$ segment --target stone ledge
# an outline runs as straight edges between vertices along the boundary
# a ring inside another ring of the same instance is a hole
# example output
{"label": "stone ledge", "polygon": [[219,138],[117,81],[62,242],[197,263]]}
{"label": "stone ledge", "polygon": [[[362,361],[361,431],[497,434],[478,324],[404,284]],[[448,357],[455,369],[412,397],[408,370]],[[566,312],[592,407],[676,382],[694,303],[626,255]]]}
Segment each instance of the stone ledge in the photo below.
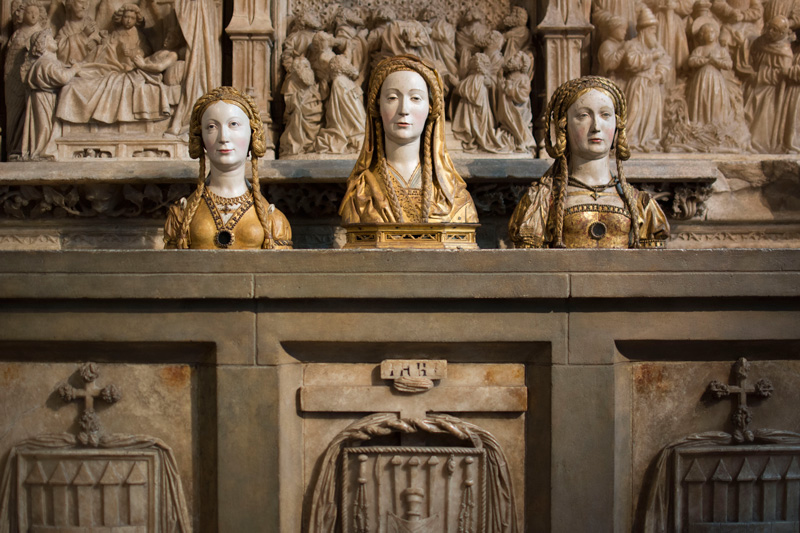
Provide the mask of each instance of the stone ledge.
{"label": "stone ledge", "polygon": [[488,250],[467,252],[429,251],[325,251],[232,252],[224,251],[17,252],[0,252],[0,299],[132,299],[163,300],[208,299],[506,299],[631,298],[800,297],[800,251],[738,250],[689,251],[597,250]]}
{"label": "stone ledge", "polygon": [[[0,163],[0,184],[9,185],[73,184],[106,182],[123,183],[192,183],[197,179],[197,161],[167,161],[100,161],[26,162]],[[646,183],[669,182],[712,182],[718,177],[717,162],[713,159],[680,159],[665,157],[661,158],[640,158],[624,162],[625,173],[630,181]],[[326,160],[261,160],[258,174],[264,183],[336,183],[345,182],[356,160],[330,159]],[[527,182],[539,178],[552,162],[545,159],[488,159],[453,157],[456,168],[466,181],[487,182],[502,181]],[[749,161],[748,156],[742,156],[741,161]]]}
{"label": "stone ledge", "polygon": [[294,250],[259,251],[218,250],[43,251],[0,251],[0,273],[139,274],[193,274],[202,273],[294,274],[435,273],[597,273],[630,272],[636,273],[687,272],[800,272],[800,250],[738,249],[708,250],[569,250],[535,249],[529,250],[427,251],[423,250]]}

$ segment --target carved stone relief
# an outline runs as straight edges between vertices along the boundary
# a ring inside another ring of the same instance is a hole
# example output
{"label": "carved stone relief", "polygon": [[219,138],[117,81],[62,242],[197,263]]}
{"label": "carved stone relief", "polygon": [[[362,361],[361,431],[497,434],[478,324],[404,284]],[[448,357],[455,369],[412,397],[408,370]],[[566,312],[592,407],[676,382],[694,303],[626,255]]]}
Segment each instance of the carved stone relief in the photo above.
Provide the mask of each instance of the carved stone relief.
{"label": "carved stone relief", "polygon": [[[515,488],[521,481],[524,441],[500,420],[492,420],[492,413],[523,413],[527,408],[527,392],[517,365],[492,365],[492,370],[474,368],[470,365],[450,365],[445,360],[385,360],[379,365],[381,381],[368,385],[377,370],[374,365],[315,365],[308,373],[300,393],[301,410],[309,417],[308,435],[329,435],[324,449],[319,442],[307,442],[307,449],[320,449],[310,455],[322,469],[310,480],[308,528],[310,532],[358,531],[362,533],[502,531],[513,532],[522,531]],[[344,429],[330,434],[331,413],[363,412],[365,404],[377,413],[355,421]],[[452,416],[458,412],[483,413],[482,421],[494,430]],[[319,423],[312,421],[314,413],[327,413]],[[492,375],[491,383],[485,382],[485,371]],[[338,379],[346,373],[351,377],[344,383]]]}
{"label": "carved stone relief", "polygon": [[[393,414],[375,414],[353,424],[335,438],[326,451],[320,476],[313,496],[309,529],[311,533],[333,532],[339,529],[364,533],[385,531],[389,532],[450,533],[474,531],[522,531],[516,520],[515,496],[507,463],[500,445],[492,435],[477,426],[447,415],[430,415],[424,419],[399,419]],[[448,436],[469,442],[468,446],[364,446],[348,447],[349,442],[364,443],[379,435],[423,432]],[[342,461],[342,474],[340,478],[341,503],[337,505],[331,498],[337,464]]]}
{"label": "carved stone relief", "polygon": [[[168,206],[191,191],[191,186],[184,184],[168,184],[154,185],[97,183],[81,185],[24,186],[0,186],[0,217],[19,220],[104,217],[123,218],[164,218]],[[265,194],[284,212],[311,218],[335,217],[345,190],[343,184],[316,183],[280,184],[265,184]],[[658,200],[671,219],[684,220],[703,217],[712,189],[708,183],[678,183],[646,184],[638,185]],[[525,191],[525,186],[508,183],[471,183],[468,187],[480,215],[509,215]]]}
{"label": "carved stone relief", "polygon": [[196,98],[219,84],[221,70],[217,4],[212,0],[179,0],[141,5],[133,3],[79,0],[52,3],[49,11],[33,0],[27,0],[16,5],[15,30],[6,48],[5,83],[7,118],[7,151],[9,160],[64,160],[83,157],[150,158],[186,158],[186,139],[181,136],[187,129],[191,107]]}
{"label": "carved stone relief", "polygon": [[655,476],[647,497],[642,529],[649,533],[659,531],[748,531],[758,529],[777,531],[795,531],[800,525],[800,433],[771,429],[749,429],[753,414],[748,398],[769,398],[774,391],[770,380],[762,378],[752,383],[748,382],[752,364],[742,357],[733,366],[732,373],[734,383],[729,385],[713,379],[708,385],[706,395],[709,402],[730,396],[734,400],[731,419],[734,430],[732,434],[712,431],[690,435],[672,443],[662,450],[655,463]]}
{"label": "carved stone relief", "polygon": [[618,2],[609,0],[593,4],[592,21],[596,26],[593,71],[626,85],[629,108],[628,137],[632,149],[646,152],[797,153],[796,132],[800,118],[797,112],[797,47],[793,48],[794,32],[800,27],[793,3],[776,0],[762,4],[757,0],[726,0]]}
{"label": "carved stone relief", "polygon": [[56,391],[64,402],[78,401],[84,405],[78,420],[79,431],[77,436],[68,433],[39,435],[25,439],[11,448],[0,487],[0,531],[35,531],[72,532],[95,531],[122,532],[187,531],[191,526],[177,463],[171,449],[159,439],[143,435],[109,434],[103,432],[98,414],[94,407],[96,402],[115,403],[123,398],[121,390],[114,384],[98,385],[99,372],[96,363],[85,363],[79,370],[81,386],[64,383]]}
{"label": "carved stone relief", "polygon": [[381,58],[411,53],[431,62],[442,77],[453,134],[467,152],[530,154],[534,145],[530,94],[533,75],[533,56],[527,11],[520,7],[494,6],[490,17],[477,5],[462,13],[459,6],[406,6],[402,9],[383,7],[373,9],[337,6],[296,5],[294,18],[283,46],[280,60],[286,75],[281,90],[284,98],[284,128],[279,149],[280,157],[297,158],[309,154],[352,154],[360,149],[364,118],[362,86],[369,77],[370,70]]}

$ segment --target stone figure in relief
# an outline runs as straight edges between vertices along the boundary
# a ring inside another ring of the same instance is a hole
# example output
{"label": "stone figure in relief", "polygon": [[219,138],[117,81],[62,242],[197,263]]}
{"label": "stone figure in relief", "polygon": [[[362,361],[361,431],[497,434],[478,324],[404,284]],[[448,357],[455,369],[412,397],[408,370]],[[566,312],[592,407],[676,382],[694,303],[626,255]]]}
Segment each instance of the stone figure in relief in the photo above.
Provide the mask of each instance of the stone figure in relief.
{"label": "stone figure in relief", "polygon": [[506,29],[503,35],[505,43],[502,51],[506,60],[514,56],[519,50],[532,55],[532,49],[531,34],[528,28],[528,12],[522,7],[518,6],[514,6],[504,18],[503,23]]}
{"label": "stone figure in relief", "polygon": [[329,64],[336,54],[333,50],[334,38],[332,34],[324,31],[318,31],[313,38],[309,50],[309,60],[315,75],[316,80],[319,85],[319,91],[322,99],[327,100],[330,88],[331,76]]}
{"label": "stone figure in relief", "polygon": [[422,56],[424,52],[430,49],[430,41],[427,30],[423,24],[417,21],[393,21],[388,26],[382,35],[381,58],[410,54],[418,56]]}
{"label": "stone figure in relief", "polygon": [[323,112],[323,108],[318,85],[310,63],[306,58],[301,56],[294,59],[291,69],[288,71],[286,80],[283,86],[283,92],[285,104],[284,121],[284,131],[280,138],[280,155],[296,155],[314,151],[314,144],[321,126]]}
{"label": "stone figure in relief", "polygon": [[92,120],[107,124],[145,120],[160,120],[170,116],[171,112],[168,87],[164,83],[160,72],[138,68],[134,59],[148,57],[152,54],[150,46],[139,28],[145,20],[137,5],[126,3],[114,15],[115,30],[90,54],[80,74],[61,90],[56,116],[60,119],[75,123],[86,123]]}
{"label": "stone figure in relief", "polygon": [[787,153],[795,155],[800,154],[800,44],[795,41],[794,55],[791,66],[783,71],[785,79],[785,89],[778,114],[780,122],[779,133],[783,148]]}
{"label": "stone figure in relief", "polygon": [[314,11],[306,9],[296,16],[294,23],[294,29],[287,36],[283,46],[283,50],[281,54],[281,62],[286,72],[289,72],[295,59],[299,57],[306,57],[310,59],[309,54],[309,48],[315,35],[322,29],[322,24],[317,13]]}
{"label": "stone figure in relief", "polygon": [[368,115],[364,145],[355,166],[348,179],[347,189],[339,212],[344,224],[417,223],[477,223],[477,212],[463,180],[456,170],[445,146],[445,128],[443,82],[431,65],[416,57],[402,56],[385,59],[371,72],[367,102]]}
{"label": "stone figure in relief", "polygon": [[692,50],[701,44],[696,41],[695,37],[699,32],[701,27],[707,23],[711,23],[715,25],[719,28],[719,21],[711,12],[712,3],[708,0],[697,0],[694,4],[692,13],[687,22],[687,35],[690,49]]}
{"label": "stone figure in relief", "polygon": [[363,99],[363,91],[356,81],[360,75],[347,57],[343,55],[336,55],[329,64],[331,82],[329,96],[325,103],[325,127],[320,131],[315,144],[316,152],[326,154],[339,154],[354,153],[360,151],[364,136],[365,113]]}
{"label": "stone figure in relief", "polygon": [[391,22],[397,20],[397,15],[392,7],[383,5],[376,8],[372,16],[373,27],[369,32],[367,39],[367,47],[369,55],[369,63],[370,69],[374,68],[383,57],[381,52],[383,40],[382,41],[383,34],[386,30]]}
{"label": "stone figure in relief", "polygon": [[[720,45],[718,41],[718,25],[709,21],[701,27],[695,37],[698,45],[692,52],[687,64],[691,73],[687,89],[688,119],[696,126],[714,134],[707,139],[718,139],[721,145],[715,148],[734,148],[745,152],[749,147],[749,134],[744,120],[740,85],[732,71],[733,63],[727,48]],[[706,143],[705,149],[712,149],[716,147]]]}
{"label": "stone figure in relief", "polygon": [[459,98],[452,122],[452,131],[455,138],[461,142],[464,151],[471,152],[480,151],[492,153],[507,153],[513,150],[513,144],[507,133],[495,127],[495,119],[492,112],[493,106],[490,97],[490,88],[494,89],[495,81],[491,72],[491,62],[485,54],[479,52],[473,55],[470,60],[467,75],[458,85],[456,92]]}
{"label": "stone figure in relief", "polygon": [[455,42],[456,30],[454,25],[447,21],[445,13],[431,4],[421,11],[419,19],[428,32],[429,42],[423,53],[423,58],[432,62],[445,83],[445,89],[449,92],[458,82],[458,66]]}
{"label": "stone figure in relief", "polygon": [[481,51],[488,59],[488,66],[486,78],[489,82],[487,89],[492,112],[496,124],[498,96],[498,85],[502,82],[503,76],[503,69],[505,61],[502,51],[504,40],[502,35],[499,31],[493,30],[484,34],[483,38],[479,40],[479,44]]}
{"label": "stone figure in relief", "polygon": [[676,72],[681,72],[689,55],[686,31],[686,18],[692,11],[694,0],[647,0],[647,4],[655,15],[657,21],[656,30],[658,40],[665,52],[671,59],[673,68],[669,73],[670,79],[665,80],[668,86],[674,84]]}
{"label": "stone figure in relief", "polygon": [[[274,249],[291,248],[291,229],[285,216],[265,199],[261,192],[258,174],[258,161],[266,152],[267,139],[257,104],[251,97],[231,87],[218,87],[198,99],[192,111],[190,128],[189,149],[190,157],[199,158],[199,171],[197,188],[194,193],[169,209],[164,230],[165,248],[221,249]],[[248,154],[251,158],[252,180],[248,183],[245,174]],[[206,156],[210,163],[210,173],[206,175]]]}
{"label": "stone figure in relief", "polygon": [[750,64],[754,72],[746,81],[744,87],[744,100],[745,116],[750,128],[752,145],[756,151],[764,153],[776,153],[782,151],[780,135],[780,122],[778,115],[784,84],[784,73],[790,68],[793,58],[789,37],[790,33],[788,20],[782,16],[776,16],[765,25],[763,34],[753,42],[750,51]]}
{"label": "stone figure in relief", "polygon": [[750,42],[760,34],[763,22],[763,6],[761,0],[713,0],[711,11],[722,23],[720,34],[720,43],[729,48],[734,64],[734,69],[740,74],[748,73],[748,53]]}
{"label": "stone figure in relief", "polygon": [[146,57],[139,53],[133,56],[132,61],[136,68],[148,73],[155,74],[163,73],[163,82],[169,86],[179,85],[184,76],[185,61],[179,62],[184,44],[180,31],[176,26],[168,30],[164,40],[163,48]]}
{"label": "stone figure in relief", "polygon": [[[555,91],[545,112],[546,150],[555,160],[541,180],[530,186],[513,213],[509,225],[509,235],[516,248],[541,247],[566,248],[632,248],[663,247],[669,236],[669,226],[662,210],[648,194],[635,189],[627,183],[622,164],[630,155],[626,135],[627,106],[623,92],[608,78],[589,76],[567,81]],[[610,157],[613,150],[616,160],[616,174],[611,172]]]}
{"label": "stone figure in relief", "polygon": [[532,133],[532,113],[530,96],[532,77],[532,56],[523,51],[519,51],[507,59],[504,66],[505,76],[502,80],[498,92],[498,96],[496,116],[501,129],[509,133],[513,137],[515,152],[528,152],[535,147],[536,143]]}
{"label": "stone figure in relief", "polygon": [[134,67],[132,59],[137,55],[146,56],[153,52],[142,31],[145,19],[138,4],[126,3],[115,12],[113,17],[114,29],[96,50],[96,52],[87,57],[87,62],[111,65],[119,65],[121,69],[130,70]]}
{"label": "stone figure in relief", "polygon": [[594,0],[591,2],[592,8],[591,19],[598,31],[598,38],[601,42],[608,38],[610,31],[609,23],[612,18],[619,18],[625,21],[626,27],[626,34],[628,29],[632,30],[635,28],[638,12],[642,6],[642,0]]}
{"label": "stone figure in relief", "polygon": [[27,67],[26,63],[32,35],[42,29],[41,21],[44,12],[33,0],[23,3],[14,11],[13,18],[16,28],[7,45],[4,69],[5,95],[6,125],[4,133],[6,140],[8,159],[12,161],[22,159],[22,140],[27,92],[25,81]]}
{"label": "stone figure in relief", "polygon": [[779,15],[786,17],[789,21],[791,29],[797,29],[800,25],[800,0],[767,0],[763,2],[764,15],[763,16],[764,20],[768,21]]}
{"label": "stone figure in relief", "polygon": [[661,149],[663,106],[663,84],[669,78],[672,65],[669,57],[659,43],[656,31],[657,20],[649,9],[644,8],[640,11],[637,23],[638,36],[625,42],[625,56],[622,65],[629,75],[626,86],[626,94],[631,117],[627,123],[628,138],[632,149],[648,152]]}
{"label": "stone figure in relief", "polygon": [[101,41],[101,37],[94,19],[87,14],[88,0],[66,0],[64,5],[66,10],[66,20],[64,24],[59,30],[56,39],[58,43],[58,50],[57,57],[65,66],[84,61],[89,53],[93,51]]}
{"label": "stone figure in relief", "polygon": [[613,81],[624,90],[625,88],[624,78],[622,75],[622,66],[625,55],[625,38],[628,27],[628,22],[623,18],[614,16],[608,22],[608,38],[601,43],[598,49],[597,60],[597,72],[599,76],[607,77]]}
{"label": "stone figure in relief", "polygon": [[361,86],[366,76],[369,59],[367,40],[368,32],[357,9],[340,7],[337,11],[334,20],[334,36],[340,53],[347,57],[357,73],[356,84]]}
{"label": "stone figure in relief", "polygon": [[486,23],[486,17],[482,10],[477,6],[473,6],[467,10],[463,17],[463,25],[459,27],[456,33],[456,49],[458,58],[459,70],[459,79],[466,77],[472,55],[480,51],[478,41],[490,30]]}
{"label": "stone figure in relief", "polygon": [[50,30],[46,29],[38,32],[32,36],[30,54],[34,60],[26,76],[26,83],[30,89],[25,110],[25,117],[22,142],[22,154],[24,160],[55,160],[56,152],[55,139],[57,130],[54,117],[58,89],[70,81],[80,70],[80,65],[65,67],[57,58],[58,45]]}

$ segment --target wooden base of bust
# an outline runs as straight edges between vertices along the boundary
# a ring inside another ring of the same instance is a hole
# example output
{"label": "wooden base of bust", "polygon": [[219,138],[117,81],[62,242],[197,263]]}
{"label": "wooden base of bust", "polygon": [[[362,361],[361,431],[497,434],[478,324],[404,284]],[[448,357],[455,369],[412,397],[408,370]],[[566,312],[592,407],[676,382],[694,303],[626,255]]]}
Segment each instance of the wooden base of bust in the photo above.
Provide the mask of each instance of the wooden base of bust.
{"label": "wooden base of bust", "polygon": [[478,249],[475,234],[478,224],[355,224],[344,226],[347,232],[345,249],[386,248],[421,249]]}

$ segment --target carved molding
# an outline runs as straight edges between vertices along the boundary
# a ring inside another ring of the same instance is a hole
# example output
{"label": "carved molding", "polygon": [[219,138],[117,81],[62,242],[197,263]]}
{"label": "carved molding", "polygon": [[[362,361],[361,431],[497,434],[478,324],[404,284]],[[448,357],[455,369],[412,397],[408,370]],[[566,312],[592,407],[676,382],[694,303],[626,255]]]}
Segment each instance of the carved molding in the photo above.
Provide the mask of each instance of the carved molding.
{"label": "carved molding", "polygon": [[[115,184],[107,182],[101,183],[74,185],[0,185],[0,218],[23,220],[106,217],[113,218],[164,218],[169,205],[191,193],[192,186],[186,183]],[[338,210],[345,190],[344,179],[331,183],[273,183],[265,185],[265,193],[283,213],[318,219],[338,218]],[[711,196],[711,186],[706,183],[665,182],[659,183],[650,182],[641,186],[656,198],[670,217],[677,220],[703,217],[706,211],[705,201]],[[468,186],[480,216],[509,216],[513,211],[527,186],[509,182],[493,183],[470,182]]]}

